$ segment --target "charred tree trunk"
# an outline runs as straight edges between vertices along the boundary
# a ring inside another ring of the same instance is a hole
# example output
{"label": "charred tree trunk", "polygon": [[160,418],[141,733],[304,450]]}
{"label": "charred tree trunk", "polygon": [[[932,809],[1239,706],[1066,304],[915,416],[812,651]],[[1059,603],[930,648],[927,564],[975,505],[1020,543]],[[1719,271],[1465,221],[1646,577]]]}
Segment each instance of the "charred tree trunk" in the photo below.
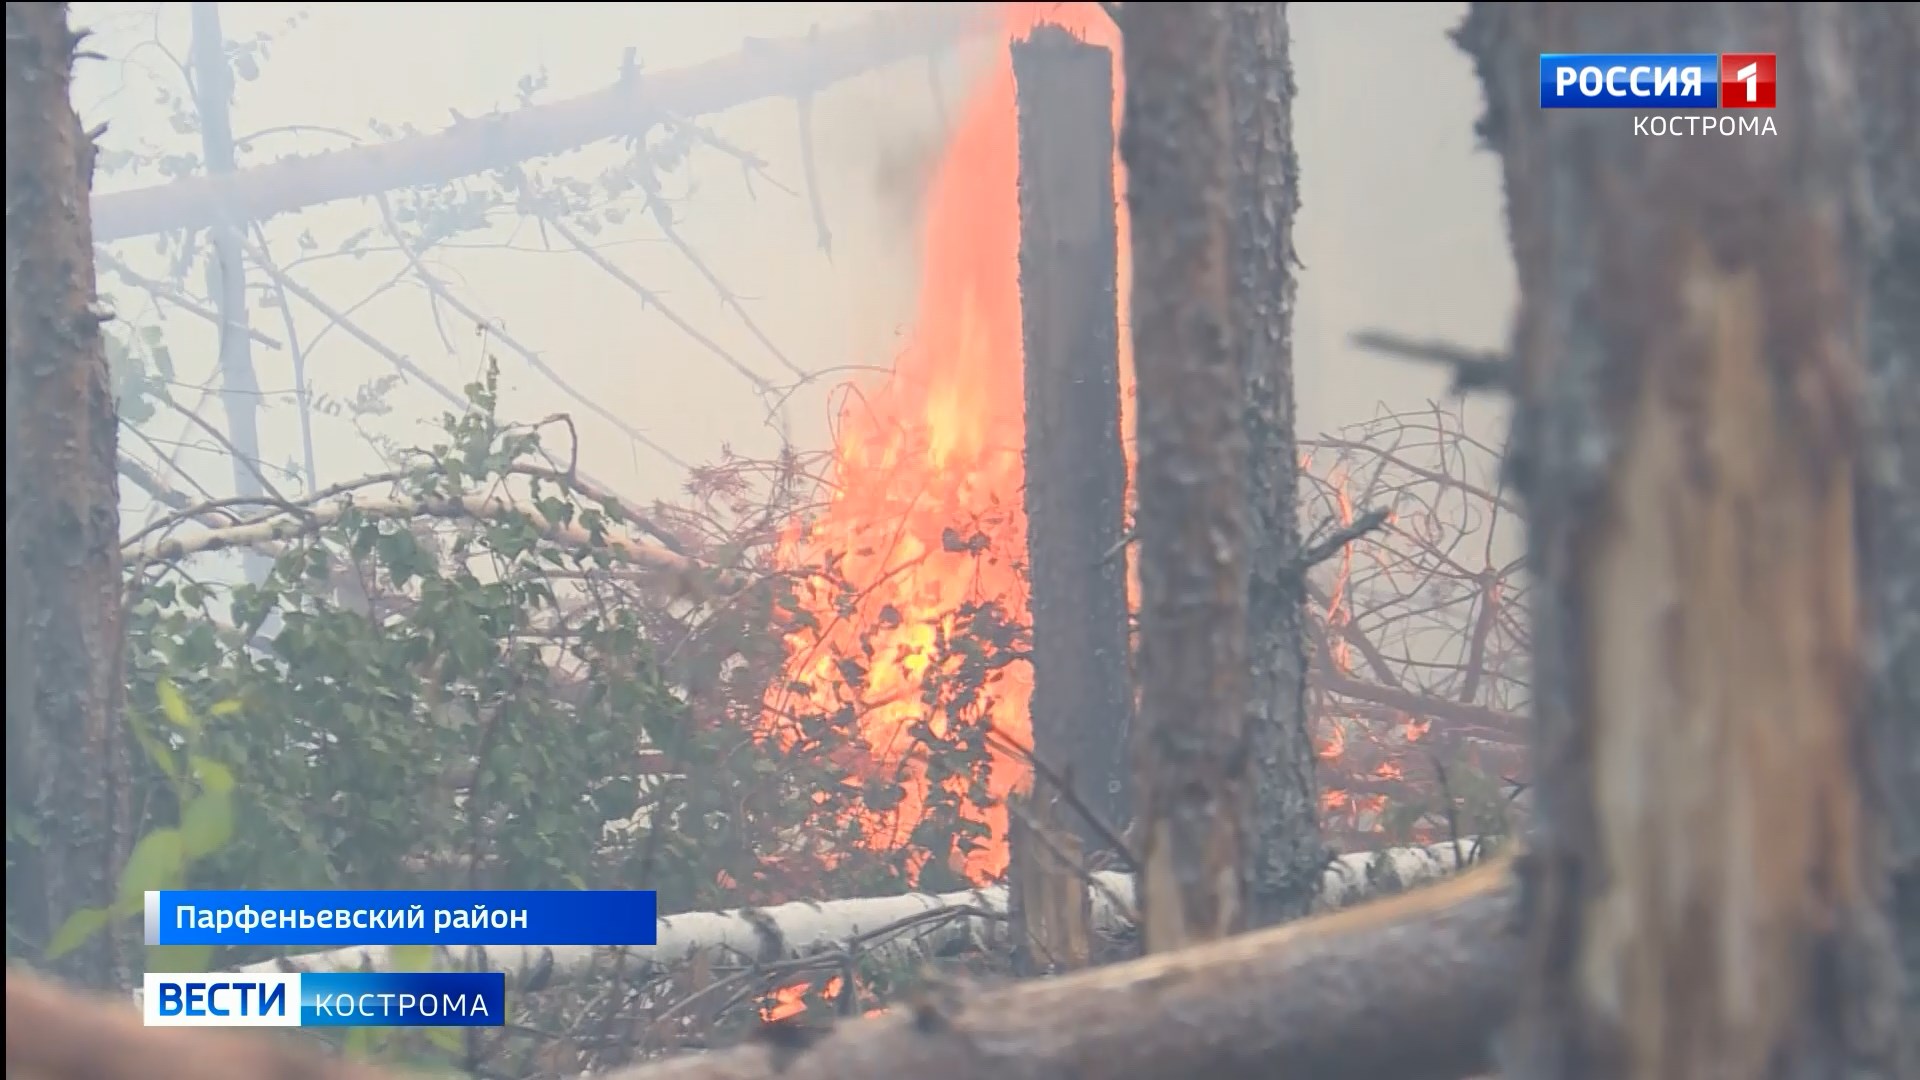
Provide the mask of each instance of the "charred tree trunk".
{"label": "charred tree trunk", "polygon": [[1920,254],[1920,64],[1920,7],[1911,4],[1864,3],[1847,6],[1851,68],[1856,76],[1873,207],[1867,344],[1869,402],[1874,406],[1872,451],[1860,477],[1864,585],[1871,612],[1872,718],[1884,793],[1889,797],[1894,906],[1905,974],[1910,1055],[1920,1051],[1920,929],[1920,418]]}
{"label": "charred tree trunk", "polygon": [[1138,398],[1137,524],[1142,597],[1139,664],[1141,713],[1134,742],[1136,819],[1146,948],[1154,953],[1234,933],[1246,924],[1245,851],[1250,804],[1247,739],[1247,442],[1243,415],[1244,359],[1231,340],[1231,165],[1226,71],[1231,26],[1226,3],[1123,5],[1125,106],[1122,148],[1129,175],[1133,268],[1131,315]]}
{"label": "charred tree trunk", "polygon": [[[1459,38],[1477,63],[1489,103],[1481,132],[1502,155],[1511,232],[1523,290],[1514,351],[1520,362],[1513,468],[1528,505],[1535,606],[1538,817],[1523,882],[1530,937],[1508,1071],[1524,1077],[1893,1076],[1894,979],[1883,893],[1882,811],[1872,779],[1860,699],[1862,603],[1856,575],[1853,480],[1860,465],[1863,265],[1858,201],[1861,175],[1835,4],[1475,4]],[[1616,111],[1543,111],[1538,105],[1537,56],[1574,42],[1598,52],[1710,52],[1730,45],[1778,55],[1779,109],[1753,116],[1775,130],[1662,138],[1636,135],[1631,116]]]}
{"label": "charred tree trunk", "polygon": [[[1052,25],[1011,46],[1018,105],[1021,230],[1020,279],[1025,354],[1026,490],[1034,659],[1033,722],[1035,755],[1072,783],[1079,800],[1109,823],[1118,824],[1125,806],[1126,742],[1132,711],[1125,562],[1112,554],[1120,546],[1124,524],[1125,462],[1121,442],[1116,288],[1117,246],[1113,165],[1112,54]],[[1091,852],[1101,836],[1069,812],[1065,819]]]}
{"label": "charred tree trunk", "polygon": [[[119,555],[115,409],[96,303],[88,202],[94,151],[69,102],[70,73],[77,38],[68,29],[66,4],[16,3],[6,8],[6,290],[8,907],[32,948],[39,949],[72,911],[113,903],[119,869],[129,847],[127,761],[121,714],[121,564]],[[59,965],[68,975],[95,983],[116,977],[132,958],[117,928],[108,928]]]}
{"label": "charred tree trunk", "polygon": [[1252,686],[1247,724],[1254,769],[1250,884],[1253,923],[1263,926],[1310,912],[1326,858],[1318,824],[1315,752],[1305,708],[1304,596],[1297,500],[1298,472],[1291,336],[1294,297],[1292,225],[1298,205],[1298,165],[1292,142],[1291,109],[1294,94],[1285,3],[1233,3],[1229,78],[1233,112],[1234,204],[1233,330],[1244,355],[1246,388],[1243,399],[1249,444],[1250,583],[1248,645]]}

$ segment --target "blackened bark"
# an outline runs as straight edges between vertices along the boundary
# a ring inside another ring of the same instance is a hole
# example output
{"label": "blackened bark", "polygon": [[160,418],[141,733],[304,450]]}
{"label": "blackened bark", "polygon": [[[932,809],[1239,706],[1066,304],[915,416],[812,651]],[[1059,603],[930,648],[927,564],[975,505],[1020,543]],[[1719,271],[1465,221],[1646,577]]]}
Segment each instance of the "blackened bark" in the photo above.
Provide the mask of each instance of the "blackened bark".
{"label": "blackened bark", "polygon": [[1298,206],[1298,164],[1292,141],[1291,110],[1294,94],[1285,3],[1233,3],[1229,77],[1233,112],[1234,200],[1233,332],[1244,355],[1246,386],[1244,405],[1249,447],[1250,590],[1248,644],[1251,678],[1247,733],[1253,758],[1251,922],[1264,925],[1306,915],[1312,908],[1327,857],[1319,830],[1314,747],[1305,709],[1304,580],[1299,571],[1298,476],[1291,332],[1295,290],[1292,227]]}
{"label": "blackened bark", "polygon": [[[8,3],[6,10],[6,293],[8,906],[30,948],[42,947],[72,911],[113,903],[118,872],[129,847],[127,760],[121,713],[121,617],[115,410],[96,306],[88,201],[94,150],[69,103],[73,47],[65,3]],[[99,984],[123,975],[134,955],[121,927],[111,927],[57,965],[68,977]]]}
{"label": "blackened bark", "polygon": [[[1042,26],[1011,48],[1018,103],[1021,228],[1020,284],[1024,328],[1026,433],[1026,504],[1034,645],[1033,729],[1036,756],[1071,781],[1080,800],[1116,829],[1123,823],[1131,701],[1125,559],[1114,555],[1123,534],[1126,467],[1121,442],[1116,287],[1117,245],[1112,122],[1112,54],[1055,26]],[[1067,819],[1090,851],[1100,842],[1099,832],[1067,813]]]}
{"label": "blackened bark", "polygon": [[1850,66],[1855,75],[1872,198],[1867,347],[1872,450],[1860,475],[1864,590],[1870,609],[1873,690],[1868,711],[1889,808],[1893,905],[1904,963],[1909,1061],[1920,1057],[1920,904],[1920,118],[1920,6],[1901,3],[1846,4]]}
{"label": "blackened bark", "polygon": [[1152,953],[1230,934],[1246,925],[1245,853],[1250,801],[1247,780],[1247,443],[1243,412],[1244,360],[1231,338],[1231,160],[1226,69],[1231,26],[1226,3],[1128,4],[1122,7],[1126,96],[1122,148],[1129,175],[1133,272],[1131,315],[1138,398],[1137,523],[1142,600],[1139,653],[1140,715],[1134,742],[1136,823],[1143,864],[1140,894],[1146,947]]}
{"label": "blackened bark", "polygon": [[[1502,155],[1511,234],[1523,288],[1514,351],[1520,362],[1513,468],[1528,508],[1535,604],[1536,819],[1523,878],[1530,939],[1506,1072],[1516,1077],[1895,1076],[1896,972],[1884,905],[1884,821],[1860,707],[1862,600],[1856,573],[1853,481],[1860,462],[1865,270],[1858,194],[1865,188],[1839,28],[1841,5],[1752,3],[1474,4],[1459,39],[1478,65],[1488,104],[1481,132]],[[1779,109],[1753,117],[1774,131],[1651,138],[1621,112],[1539,109],[1536,57],[1572,44],[1598,52],[1713,52],[1734,44],[1778,56]]]}

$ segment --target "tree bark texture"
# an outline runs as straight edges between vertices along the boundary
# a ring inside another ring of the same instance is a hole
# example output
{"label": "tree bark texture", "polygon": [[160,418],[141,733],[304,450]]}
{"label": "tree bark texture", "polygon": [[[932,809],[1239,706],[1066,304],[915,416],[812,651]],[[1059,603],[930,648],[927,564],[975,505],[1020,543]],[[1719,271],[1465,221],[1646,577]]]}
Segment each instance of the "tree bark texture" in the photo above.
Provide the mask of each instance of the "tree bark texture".
{"label": "tree bark texture", "polygon": [[1251,678],[1247,736],[1252,753],[1251,908],[1253,924],[1266,925],[1309,913],[1327,855],[1319,830],[1314,746],[1305,708],[1304,598],[1297,500],[1298,473],[1291,335],[1295,292],[1292,226],[1298,206],[1298,163],[1293,147],[1291,109],[1294,95],[1286,3],[1232,3],[1229,67],[1235,180],[1232,326],[1244,358],[1246,386],[1243,399],[1249,446],[1248,648]]}
{"label": "tree bark texture", "polygon": [[[111,904],[130,841],[127,756],[121,711],[121,588],[116,460],[117,424],[95,293],[88,199],[94,151],[69,101],[71,65],[77,39],[68,29],[66,4],[17,3],[6,8],[6,290],[8,907],[35,951],[78,908]],[[91,983],[112,979],[135,959],[123,928],[108,928],[58,965],[69,976]]]}
{"label": "tree bark texture", "polygon": [[1140,609],[1140,715],[1134,742],[1136,823],[1143,875],[1142,910],[1146,948],[1154,953],[1232,934],[1246,925],[1245,859],[1250,806],[1247,739],[1247,442],[1243,416],[1244,362],[1231,337],[1232,185],[1226,69],[1231,25],[1226,3],[1128,4],[1120,12],[1126,44],[1123,155],[1128,170],[1133,274],[1131,316],[1138,402],[1137,460]]}
{"label": "tree bark texture", "polygon": [[[1488,101],[1481,132],[1502,156],[1511,234],[1523,288],[1514,352],[1521,364],[1512,467],[1528,506],[1535,620],[1537,821],[1523,878],[1530,934],[1508,1071],[1522,1077],[1638,1078],[1892,1076],[1895,972],[1884,904],[1883,823],[1861,709],[1862,605],[1856,575],[1853,479],[1860,460],[1863,339],[1862,174],[1836,5],[1746,3],[1550,4],[1474,4],[1459,39],[1477,63]],[[1602,52],[1713,52],[1733,45],[1779,57],[1777,135],[1636,136],[1630,116],[1616,111],[1545,111],[1538,106],[1537,55],[1571,47]]]}
{"label": "tree bark texture", "polygon": [[[1020,284],[1024,336],[1026,503],[1034,646],[1032,711],[1035,754],[1072,784],[1081,801],[1117,830],[1123,821],[1132,699],[1129,677],[1129,631],[1124,560],[1108,556],[1120,545],[1124,526],[1126,465],[1121,443],[1116,279],[1117,243],[1113,164],[1112,54],[1049,24],[1010,46],[1017,87],[1021,227]],[[1065,820],[1090,851],[1101,839],[1084,821]]]}
{"label": "tree bark texture", "polygon": [[1920,1060],[1920,886],[1920,6],[1898,3],[1846,4],[1850,61],[1856,79],[1871,194],[1867,359],[1872,443],[1859,479],[1864,588],[1871,612],[1872,703],[1869,710],[1891,830],[1894,910],[1903,959],[1909,1060]]}

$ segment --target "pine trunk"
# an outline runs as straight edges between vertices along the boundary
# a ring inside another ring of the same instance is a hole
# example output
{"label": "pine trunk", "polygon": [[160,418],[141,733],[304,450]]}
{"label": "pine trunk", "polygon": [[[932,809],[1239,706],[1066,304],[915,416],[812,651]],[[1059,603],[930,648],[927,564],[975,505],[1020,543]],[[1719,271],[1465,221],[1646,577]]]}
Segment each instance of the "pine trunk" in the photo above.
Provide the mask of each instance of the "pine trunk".
{"label": "pine trunk", "polygon": [[1134,744],[1136,827],[1142,862],[1142,912],[1147,951],[1160,952],[1230,935],[1247,925],[1246,855],[1250,805],[1247,740],[1247,442],[1244,424],[1245,363],[1232,338],[1232,181],[1227,65],[1231,27],[1227,3],[1136,4],[1122,6],[1125,76],[1123,155],[1127,166],[1133,264],[1132,327],[1138,401],[1137,461],[1140,610],[1140,716]]}
{"label": "pine trunk", "polygon": [[[1864,186],[1836,4],[1475,4],[1459,38],[1478,64],[1489,107],[1481,130],[1503,159],[1510,228],[1523,291],[1515,344],[1519,396],[1511,466],[1528,503],[1535,620],[1537,820],[1522,878],[1530,935],[1507,1071],[1523,1078],[1893,1076],[1894,974],[1884,902],[1884,814],[1873,777],[1862,694],[1863,603],[1856,574],[1855,479],[1861,468],[1865,274],[1858,193]],[[1539,108],[1537,57],[1573,43],[1598,52],[1770,51],[1778,57],[1778,109],[1757,115],[1774,131],[1666,137],[1637,134],[1629,113]]]}
{"label": "pine trunk", "polygon": [[[66,3],[9,3],[6,10],[6,135],[7,759],[9,932],[26,938],[17,944],[37,953],[73,911],[111,904],[130,841],[127,754],[121,712],[121,578],[116,461],[117,423],[95,292],[88,200],[94,151],[69,101],[75,35],[68,30]],[[57,968],[75,980],[104,985],[130,970],[138,942],[125,940],[124,928],[109,926],[61,961]]]}
{"label": "pine trunk", "polygon": [[1246,733],[1252,753],[1251,922],[1264,926],[1309,913],[1327,854],[1319,830],[1314,747],[1305,709],[1304,597],[1297,499],[1298,476],[1291,332],[1295,291],[1292,225],[1298,206],[1298,164],[1293,147],[1291,118],[1293,95],[1286,3],[1233,3],[1230,72],[1235,180],[1232,328],[1244,357],[1246,386],[1243,399],[1249,446],[1249,652],[1251,684]]}
{"label": "pine trunk", "polygon": [[1893,865],[1893,900],[1905,971],[1908,1060],[1920,1062],[1920,119],[1920,5],[1864,2],[1847,6],[1850,61],[1856,78],[1872,199],[1867,351],[1873,442],[1860,482],[1864,585],[1871,613],[1875,758],[1883,768],[1883,790],[1888,796]]}

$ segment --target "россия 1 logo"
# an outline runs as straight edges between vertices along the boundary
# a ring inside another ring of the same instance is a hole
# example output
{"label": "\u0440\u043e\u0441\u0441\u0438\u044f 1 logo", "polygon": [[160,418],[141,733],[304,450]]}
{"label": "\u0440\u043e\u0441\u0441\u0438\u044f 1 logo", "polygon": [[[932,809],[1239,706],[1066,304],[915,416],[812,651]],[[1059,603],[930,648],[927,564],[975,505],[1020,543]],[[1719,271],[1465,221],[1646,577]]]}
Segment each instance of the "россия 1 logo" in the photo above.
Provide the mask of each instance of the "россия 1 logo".
{"label": "\u0440\u043e\u0441\u0441\u0438\u044f 1 logo", "polygon": [[1729,53],[1721,54],[1541,54],[1539,64],[1541,108],[1687,109],[1692,110],[1774,109],[1776,105],[1776,55],[1764,53]]}

